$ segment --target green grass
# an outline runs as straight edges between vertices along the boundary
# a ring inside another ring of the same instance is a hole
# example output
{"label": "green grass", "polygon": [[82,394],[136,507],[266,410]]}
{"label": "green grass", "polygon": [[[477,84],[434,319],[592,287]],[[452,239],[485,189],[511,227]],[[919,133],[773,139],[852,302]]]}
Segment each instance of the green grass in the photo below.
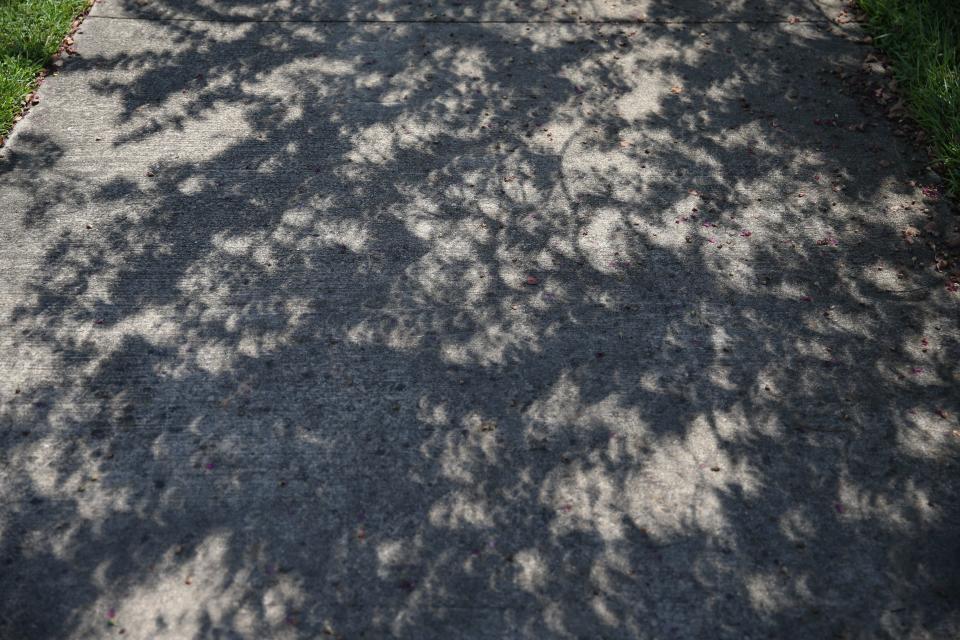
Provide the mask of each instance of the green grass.
{"label": "green grass", "polygon": [[874,43],[890,57],[898,86],[911,115],[930,137],[938,160],[942,165],[948,189],[953,197],[960,197],[960,0],[858,0],[868,17],[868,27],[874,37]]}
{"label": "green grass", "polygon": [[24,98],[35,88],[37,76],[59,47],[63,39],[69,31],[74,18],[85,10],[90,0],[0,0],[0,139],[8,133],[16,116],[20,112]]}

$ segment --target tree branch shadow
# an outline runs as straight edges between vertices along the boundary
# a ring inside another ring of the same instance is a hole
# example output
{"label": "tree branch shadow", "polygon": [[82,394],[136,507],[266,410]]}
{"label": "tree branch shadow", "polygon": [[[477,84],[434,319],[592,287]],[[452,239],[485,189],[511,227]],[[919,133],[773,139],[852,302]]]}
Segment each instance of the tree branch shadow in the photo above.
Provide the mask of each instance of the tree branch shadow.
{"label": "tree branch shadow", "polygon": [[[30,247],[5,286],[2,424],[0,632],[11,637],[82,637],[120,630],[145,637],[370,636],[692,637],[719,636],[948,636],[957,630],[956,462],[956,300],[920,271],[900,267],[916,248],[893,249],[901,225],[921,213],[896,171],[876,171],[880,159],[903,164],[896,147],[865,155],[863,132],[816,123],[825,115],[848,124],[874,118],[828,71],[855,62],[855,48],[817,23],[727,24],[756,8],[746,3],[715,11],[720,24],[664,24],[687,5],[647,3],[647,24],[512,24],[517,4],[472,2],[443,7],[440,24],[234,23],[262,3],[203,4],[166,1],[116,9],[195,20],[88,24],[91,51],[70,70],[110,112],[103,167],[95,180],[58,136],[28,130],[11,147],[0,180],[16,205],[15,239]],[[429,7],[383,3],[303,3],[293,15],[423,19]],[[581,3],[578,15],[625,19],[604,3]],[[137,54],[125,44],[133,37],[156,43]]]}

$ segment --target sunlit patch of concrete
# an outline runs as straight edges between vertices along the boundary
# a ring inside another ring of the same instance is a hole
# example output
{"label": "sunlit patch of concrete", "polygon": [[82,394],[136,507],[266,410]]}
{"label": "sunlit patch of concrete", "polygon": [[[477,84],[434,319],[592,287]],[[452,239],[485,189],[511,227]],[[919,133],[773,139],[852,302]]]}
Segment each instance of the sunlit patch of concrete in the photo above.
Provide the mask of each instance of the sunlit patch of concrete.
{"label": "sunlit patch of concrete", "polygon": [[[492,507],[484,500],[470,497],[461,493],[453,493],[431,507],[429,514],[429,521],[432,526],[436,527],[454,529],[465,527],[478,528],[491,528],[495,526],[495,521],[490,512]],[[461,477],[460,481],[465,481],[466,477]]]}
{"label": "sunlit patch of concrete", "polygon": [[[102,566],[96,579],[100,595],[82,619],[82,631],[95,636],[108,626],[129,631],[138,637],[181,638],[186,634],[200,633],[203,628],[225,624],[241,632],[253,633],[266,627],[272,628],[271,637],[295,637],[295,629],[286,623],[289,616],[304,604],[305,595],[298,579],[289,574],[276,573],[275,565],[252,557],[245,559],[242,567],[234,566],[231,533],[214,532],[207,535],[185,555],[180,548],[170,548],[143,580],[129,587],[111,582],[109,565]],[[271,572],[273,584],[260,595],[259,602],[244,604],[249,596],[248,587],[256,573]]]}
{"label": "sunlit patch of concrete", "polygon": [[523,590],[530,592],[535,593],[546,585],[548,578],[548,569],[545,564],[543,559],[536,549],[522,550],[515,554],[515,559],[518,569],[515,579]]}

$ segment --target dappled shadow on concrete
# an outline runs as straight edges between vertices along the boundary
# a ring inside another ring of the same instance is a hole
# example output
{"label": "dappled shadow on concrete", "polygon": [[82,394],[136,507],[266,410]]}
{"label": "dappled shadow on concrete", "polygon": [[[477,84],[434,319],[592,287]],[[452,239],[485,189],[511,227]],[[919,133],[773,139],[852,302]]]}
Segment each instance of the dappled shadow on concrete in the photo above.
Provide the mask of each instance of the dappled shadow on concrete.
{"label": "dappled shadow on concrete", "polygon": [[[957,631],[956,299],[913,262],[899,230],[924,216],[886,126],[845,93],[833,70],[856,64],[857,48],[820,22],[749,23],[751,6],[723,4],[722,24],[662,24],[678,5],[645,4],[646,24],[396,23],[231,23],[260,5],[159,2],[103,7],[141,17],[172,11],[196,21],[89,20],[76,61],[11,142],[0,179],[13,215],[3,300],[0,630],[9,637],[96,637],[123,630],[127,637],[449,637],[945,636]],[[448,18],[526,15],[513,4],[456,4]],[[54,128],[74,87],[96,107],[73,127]],[[406,4],[317,6],[416,19]]]}

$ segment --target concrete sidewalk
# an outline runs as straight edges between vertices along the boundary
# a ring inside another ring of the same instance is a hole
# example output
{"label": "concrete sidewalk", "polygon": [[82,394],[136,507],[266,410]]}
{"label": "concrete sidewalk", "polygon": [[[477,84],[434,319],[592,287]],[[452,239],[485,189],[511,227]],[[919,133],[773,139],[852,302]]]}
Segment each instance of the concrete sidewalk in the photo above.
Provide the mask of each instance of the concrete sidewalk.
{"label": "concrete sidewalk", "polygon": [[943,286],[921,238],[943,214],[912,152],[850,84],[868,50],[839,2],[459,2],[455,3],[103,0],[83,24],[75,56],[49,80],[0,156],[0,580],[0,638],[672,638],[955,638],[960,636],[959,294]]}

